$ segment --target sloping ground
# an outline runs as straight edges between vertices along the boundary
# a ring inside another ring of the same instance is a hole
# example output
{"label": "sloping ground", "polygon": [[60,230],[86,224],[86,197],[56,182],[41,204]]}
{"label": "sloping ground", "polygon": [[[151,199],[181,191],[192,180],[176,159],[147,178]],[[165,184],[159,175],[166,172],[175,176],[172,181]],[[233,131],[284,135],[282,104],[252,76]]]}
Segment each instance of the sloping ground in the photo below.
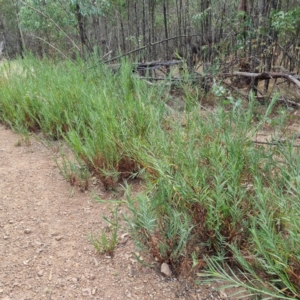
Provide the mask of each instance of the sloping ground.
{"label": "sloping ground", "polygon": [[98,254],[88,240],[86,235],[98,231],[106,225],[102,220],[102,214],[109,215],[109,205],[96,203],[89,193],[81,193],[76,188],[72,188],[60,175],[53,159],[53,152],[32,138],[29,146],[24,145],[18,146],[18,136],[0,125],[0,300],[79,299],[220,299],[220,294],[202,288],[196,291],[188,291],[175,280],[165,278],[158,272],[136,263],[134,256],[134,248],[131,240],[123,241],[118,245],[113,258]]}

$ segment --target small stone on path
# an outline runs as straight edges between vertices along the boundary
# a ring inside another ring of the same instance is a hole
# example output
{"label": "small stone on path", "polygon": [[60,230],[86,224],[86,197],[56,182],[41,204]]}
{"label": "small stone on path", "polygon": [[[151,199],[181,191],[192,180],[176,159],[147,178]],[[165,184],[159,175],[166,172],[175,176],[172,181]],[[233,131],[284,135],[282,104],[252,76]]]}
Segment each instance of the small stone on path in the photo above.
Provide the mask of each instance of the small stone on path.
{"label": "small stone on path", "polygon": [[72,278],[71,280],[74,284],[78,282],[77,278],[73,277],[75,278]]}
{"label": "small stone on path", "polygon": [[95,279],[95,275],[94,274],[90,274],[89,277],[90,280],[94,280]]}
{"label": "small stone on path", "polygon": [[91,289],[89,288],[85,288],[83,289],[82,290],[82,295],[85,296],[91,296]]}
{"label": "small stone on path", "polygon": [[161,268],[161,273],[162,273],[167,276],[170,277],[172,275],[172,271],[170,269],[169,265],[166,263],[162,263]]}

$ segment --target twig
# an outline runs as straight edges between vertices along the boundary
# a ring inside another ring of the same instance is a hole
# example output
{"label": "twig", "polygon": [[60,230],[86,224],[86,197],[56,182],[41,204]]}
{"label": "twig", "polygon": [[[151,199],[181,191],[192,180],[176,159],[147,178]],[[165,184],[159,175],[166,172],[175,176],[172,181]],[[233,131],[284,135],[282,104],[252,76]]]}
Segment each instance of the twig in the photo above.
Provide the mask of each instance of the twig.
{"label": "twig", "polygon": [[108,51],[104,56],[103,54],[102,59],[106,57],[107,56],[109,56],[112,52],[112,50]]}
{"label": "twig", "polygon": [[129,55],[136,52],[146,49],[146,48],[154,46],[167,41],[180,38],[196,36],[198,36],[201,34],[195,34],[191,35],[181,35],[173,37],[167,38],[169,39],[165,39],[152,43],[147,44],[149,45],[145,45],[139,48],[132,50],[121,55],[117,56],[103,62],[105,63],[112,62],[110,61],[116,60]]}
{"label": "twig", "polygon": [[[288,141],[287,140],[279,141],[270,142],[258,141],[251,140],[253,143],[260,144],[275,146],[286,145]],[[293,147],[300,147],[300,145],[290,145]]]}
{"label": "twig", "polygon": [[32,34],[30,36],[34,38],[38,39],[42,41],[54,49],[59,53],[66,59],[68,60],[69,58],[62,52],[57,48],[50,43],[48,42],[44,39],[39,37]]}
{"label": "twig", "polygon": [[290,100],[284,99],[278,99],[277,101],[285,102],[285,104],[289,104],[291,106],[297,106],[295,107],[300,108],[300,104],[296,102]]}
{"label": "twig", "polygon": [[300,62],[297,58],[290,55],[281,44],[278,43],[278,40],[276,43],[281,49],[284,53],[285,54],[291,59],[294,60],[299,64],[300,64]]}
{"label": "twig", "polygon": [[233,90],[239,94],[241,96],[247,100],[249,100],[249,98],[237,89],[223,80],[222,81],[223,85],[224,84],[229,88]]}

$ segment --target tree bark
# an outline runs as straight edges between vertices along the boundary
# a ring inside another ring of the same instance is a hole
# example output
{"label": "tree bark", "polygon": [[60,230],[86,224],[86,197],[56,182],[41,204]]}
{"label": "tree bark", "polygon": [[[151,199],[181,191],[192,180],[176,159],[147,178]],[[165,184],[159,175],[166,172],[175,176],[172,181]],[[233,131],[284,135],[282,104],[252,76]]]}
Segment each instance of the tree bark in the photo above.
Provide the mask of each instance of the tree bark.
{"label": "tree bark", "polygon": [[165,36],[166,41],[165,48],[165,57],[167,60],[169,55],[168,50],[169,46],[168,45],[168,36],[169,38],[168,31],[168,26],[167,15],[167,11],[166,0],[164,0],[163,7],[164,22]]}
{"label": "tree bark", "polygon": [[18,39],[18,43],[20,50],[20,55],[22,59],[24,58],[24,54],[23,54],[25,49],[25,45],[22,31],[20,26],[19,13],[19,6],[17,2],[15,0],[14,2],[15,10],[17,22],[18,32],[17,31]]}
{"label": "tree bark", "polygon": [[77,3],[75,7],[75,15],[77,20],[79,33],[82,49],[81,48],[82,52],[83,55],[87,47],[86,35],[84,25],[84,18],[82,14],[81,13],[80,9],[80,5]]}

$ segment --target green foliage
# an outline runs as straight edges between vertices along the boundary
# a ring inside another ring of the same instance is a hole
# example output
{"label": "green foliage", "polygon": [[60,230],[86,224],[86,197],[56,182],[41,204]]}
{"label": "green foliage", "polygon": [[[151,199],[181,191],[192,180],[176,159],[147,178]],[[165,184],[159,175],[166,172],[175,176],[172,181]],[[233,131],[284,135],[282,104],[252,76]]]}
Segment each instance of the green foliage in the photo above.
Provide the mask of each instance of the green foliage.
{"label": "green foliage", "polygon": [[[74,154],[78,164],[73,164],[63,157],[60,167],[63,174],[70,180],[74,174],[79,177],[90,172],[99,177],[107,188],[114,187],[118,181],[143,174],[145,190],[134,198],[127,186],[126,201],[130,213],[126,217],[133,239],[140,248],[146,248],[161,262],[168,262],[177,270],[197,274],[202,267],[207,266],[206,276],[216,276],[236,286],[244,287],[253,294],[285,299],[298,299],[300,294],[299,279],[300,274],[299,239],[300,159],[298,148],[294,148],[289,143],[267,147],[257,146],[251,140],[263,125],[273,126],[279,132],[285,124],[285,114],[280,113],[276,119],[270,117],[276,97],[255,124],[255,104],[252,100],[246,107],[241,101],[233,99],[223,103],[224,92],[221,86],[214,85],[213,91],[219,98],[221,104],[211,112],[201,113],[201,106],[193,97],[190,86],[184,89],[187,102],[180,117],[167,109],[162,96],[166,88],[156,85],[149,86],[132,74],[132,67],[125,62],[115,75],[100,64],[98,68],[82,69],[95,65],[93,58],[85,64],[82,60],[53,63],[46,59],[39,61],[27,56],[24,60],[4,65],[0,94],[0,119],[20,132],[39,131],[51,139],[64,139]],[[117,243],[118,218],[115,212],[114,220],[110,221],[113,231],[111,237],[104,231],[98,236],[91,235],[90,240],[99,252],[112,252]]]}
{"label": "green foliage", "polygon": [[[144,245],[159,261],[166,261],[178,267],[188,264],[190,269],[194,272],[206,263],[210,270],[205,275],[217,276],[228,282],[233,282],[233,286],[244,287],[254,294],[272,295],[284,299],[293,299],[299,296],[298,278],[300,269],[299,251],[298,247],[299,239],[295,232],[299,232],[299,201],[300,191],[298,181],[291,178],[299,177],[299,160],[292,147],[266,148],[256,148],[248,139],[269,119],[268,115],[272,110],[275,99],[256,129],[252,131],[253,107],[245,111],[239,106],[235,106],[231,112],[226,112],[221,107],[213,114],[199,118],[198,112],[189,114],[186,128],[181,128],[175,124],[171,131],[172,146],[160,157],[154,167],[159,175],[157,180],[153,183],[151,191],[132,199],[127,195],[128,206],[133,215],[132,219],[128,219],[132,233],[139,246]],[[238,275],[227,271],[227,260],[236,266]],[[285,158],[281,164],[277,164],[277,155]],[[170,143],[166,141],[158,143]]]}
{"label": "green foliage", "polygon": [[57,166],[60,172],[65,179],[73,186],[78,186],[81,190],[82,191],[88,190],[89,186],[90,174],[86,167],[86,166],[79,162],[74,162],[69,159],[66,155],[66,154],[61,151],[60,152],[60,161],[56,156],[55,161]]}
{"label": "green foliage", "polygon": [[192,16],[192,20],[196,23],[201,23],[205,21],[208,17],[209,10],[210,12],[212,8],[211,6],[209,7],[202,12],[195,14]]}
{"label": "green foliage", "polygon": [[287,39],[288,38],[292,35],[293,36],[297,33],[300,28],[300,7],[296,7],[296,8],[290,10],[286,12],[282,11],[274,11],[272,15],[272,27],[277,30],[281,38]]}
{"label": "green foliage", "polygon": [[106,218],[103,219],[108,223],[109,223],[112,228],[108,231],[112,231],[110,237],[108,234],[105,230],[102,230],[102,232],[100,236],[96,236],[92,234],[88,237],[90,241],[93,245],[99,254],[106,254],[113,255],[113,252],[118,243],[118,238],[117,233],[119,228],[118,217],[118,213],[117,209],[113,212],[112,213],[113,221],[109,220]]}
{"label": "green foliage", "polygon": [[[59,32],[52,22],[49,19],[49,18],[57,24],[62,28],[66,28],[68,26],[72,26],[76,25],[76,21],[74,16],[71,12],[61,8],[61,3],[54,1],[49,0],[45,1],[31,0],[26,0],[25,3],[29,5],[22,5],[20,8],[20,15],[21,25],[23,29],[30,31],[35,31],[37,32],[46,31],[52,34],[50,35],[62,34],[62,32]],[[44,14],[48,19],[43,16]]]}
{"label": "green foliage", "polygon": [[106,0],[90,1],[83,0],[85,1],[79,0],[69,0],[70,5],[72,9],[73,10],[74,10],[76,5],[79,5],[80,11],[80,13],[84,16],[90,16],[95,15],[99,16],[103,15],[105,11],[107,11],[110,7],[110,1]]}

